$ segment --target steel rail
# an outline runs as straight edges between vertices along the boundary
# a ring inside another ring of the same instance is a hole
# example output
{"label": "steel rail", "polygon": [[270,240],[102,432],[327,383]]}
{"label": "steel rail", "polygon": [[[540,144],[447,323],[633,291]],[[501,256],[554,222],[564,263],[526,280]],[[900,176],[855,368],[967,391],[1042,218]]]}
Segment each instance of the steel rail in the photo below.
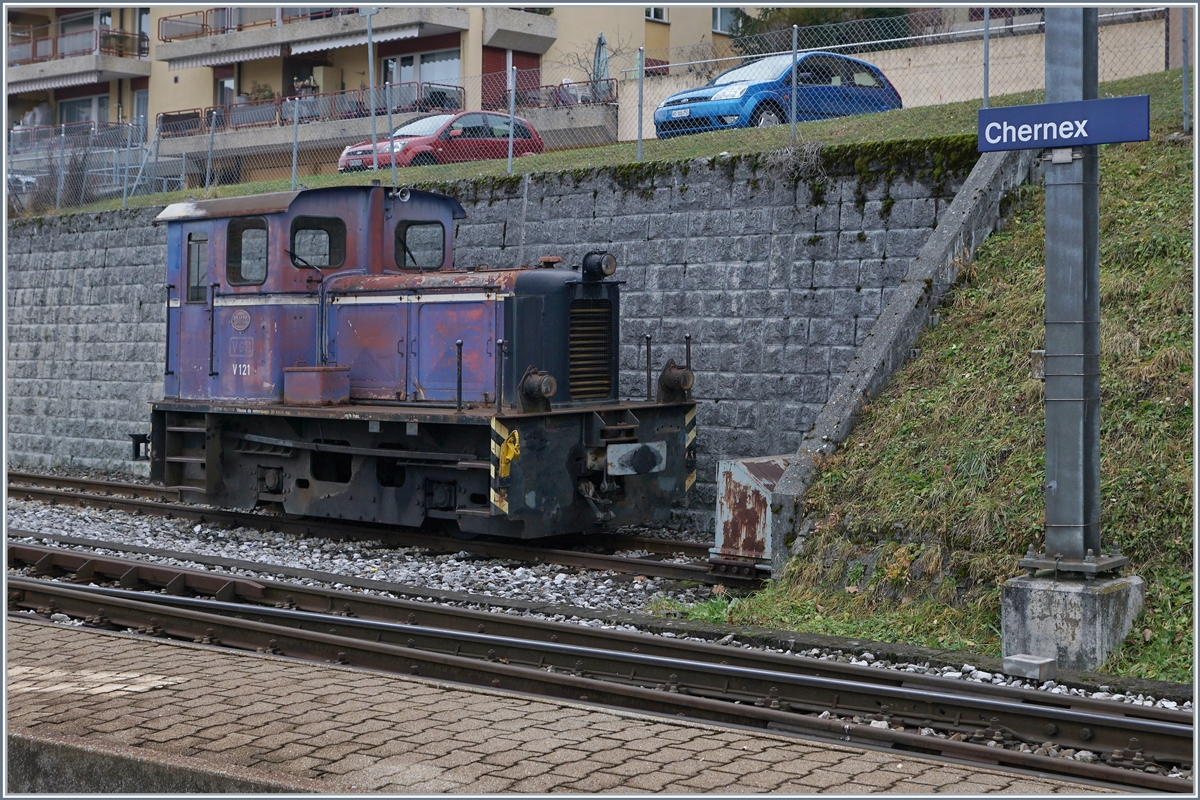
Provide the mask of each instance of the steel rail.
{"label": "steel rail", "polygon": [[337,539],[366,538],[383,540],[394,546],[420,547],[443,552],[465,551],[483,557],[538,563],[546,563],[704,583],[729,583],[730,577],[711,574],[706,563],[671,563],[639,558],[629,558],[533,545],[523,545],[481,540],[459,540],[379,525],[369,525],[250,513],[205,506],[166,503],[153,500],[103,495],[33,486],[15,485],[9,482],[8,497],[72,505],[188,519],[304,535],[320,536]]}
{"label": "steel rail", "polygon": [[[113,494],[168,501],[179,501],[179,494],[177,490],[155,485],[62,476],[57,476],[19,471],[8,471],[10,494],[15,488],[12,483],[27,483],[39,488],[67,489],[91,493],[104,490]],[[691,557],[704,559],[708,557],[711,544],[702,542],[609,534],[587,536],[583,544],[618,549],[643,549],[653,553],[668,555],[682,553]]]}
{"label": "steel rail", "polygon": [[[483,624],[489,632],[522,638],[696,660],[706,660],[754,669],[840,677],[848,680],[1003,698],[1011,702],[1188,725],[1192,720],[1190,713],[1148,706],[1139,706],[1072,695],[979,683],[964,683],[935,676],[813,659],[799,659],[792,655],[726,646],[512,616],[379,595],[263,580],[255,581],[203,571],[50,547],[10,542],[7,547],[9,565],[29,565],[35,575],[75,573],[75,583],[105,575],[122,586],[132,587],[140,581],[149,587],[166,589],[168,595],[179,595],[186,589],[224,599],[239,599],[243,602],[390,622],[402,621],[450,630],[476,630]],[[372,591],[425,596],[423,588],[291,567],[292,576],[338,583]],[[266,571],[258,562],[136,547],[140,552],[234,569]],[[70,542],[112,550],[114,543],[62,537]],[[553,612],[555,605],[532,606]],[[487,598],[471,597],[474,602],[485,602]]]}
{"label": "steel rail", "polygon": [[[10,604],[85,618],[94,627],[136,628],[152,635],[171,635],[209,644],[218,644],[370,668],[460,681],[666,713],[679,713],[711,720],[837,735],[840,739],[885,741],[902,748],[950,755],[1168,791],[1191,791],[1192,783],[1159,775],[969,744],[833,720],[824,720],[783,710],[783,704],[746,705],[687,693],[683,684],[671,680],[655,689],[640,685],[635,670],[651,666],[652,658],[625,653],[625,665],[632,664],[628,678],[619,684],[604,670],[611,655],[553,643],[542,645],[538,662],[524,665],[495,651],[497,646],[514,655],[532,655],[528,643],[516,644],[484,634],[458,634],[454,652],[440,652],[420,647],[434,632],[414,626],[396,626],[317,615],[312,623],[325,629],[317,632],[258,620],[248,620],[121,597],[111,591],[84,590],[49,582],[15,579],[10,581]],[[362,629],[374,627],[375,641],[338,635],[352,625]],[[573,662],[569,674],[543,669],[548,656]],[[658,659],[663,669],[690,670],[691,665],[671,659]],[[405,639],[403,644],[383,641],[384,631]],[[280,611],[272,615],[276,621],[286,616],[298,618],[300,612]],[[780,682],[795,678],[778,672],[767,679]],[[724,665],[725,680],[731,680],[736,671]],[[475,657],[461,655],[469,649]],[[739,690],[748,697],[755,693]]]}

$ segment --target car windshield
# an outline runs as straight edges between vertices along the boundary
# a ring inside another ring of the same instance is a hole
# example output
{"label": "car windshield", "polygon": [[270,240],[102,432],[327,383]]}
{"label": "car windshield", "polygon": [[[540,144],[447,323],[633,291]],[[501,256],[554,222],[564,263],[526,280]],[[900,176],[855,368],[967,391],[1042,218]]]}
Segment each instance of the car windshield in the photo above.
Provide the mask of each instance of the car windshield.
{"label": "car windshield", "polygon": [[455,115],[441,114],[417,118],[396,129],[392,134],[393,138],[404,136],[423,136],[432,135]]}
{"label": "car windshield", "polygon": [[746,81],[760,81],[775,80],[784,69],[788,68],[791,62],[791,55],[781,55],[764,58],[732,69],[716,77],[709,85],[714,86]]}

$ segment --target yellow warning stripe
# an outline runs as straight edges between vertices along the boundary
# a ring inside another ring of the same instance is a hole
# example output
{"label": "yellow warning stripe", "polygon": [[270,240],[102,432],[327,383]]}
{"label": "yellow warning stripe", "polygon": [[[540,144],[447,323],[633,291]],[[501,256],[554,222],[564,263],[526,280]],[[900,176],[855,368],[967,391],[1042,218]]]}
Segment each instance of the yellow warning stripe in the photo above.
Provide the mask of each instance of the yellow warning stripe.
{"label": "yellow warning stripe", "polygon": [[695,418],[697,411],[696,407],[691,408],[685,416],[685,424],[690,424]]}
{"label": "yellow warning stripe", "polygon": [[690,490],[696,479],[697,471],[693,471],[688,474],[685,483],[685,491]]}
{"label": "yellow warning stripe", "polygon": [[500,423],[496,417],[492,417],[491,422],[491,428],[498,434],[501,441],[505,440],[509,435],[510,431],[504,424]]}
{"label": "yellow warning stripe", "polygon": [[695,427],[688,432],[686,442],[686,446],[690,447],[693,442],[696,438],[697,434]]}

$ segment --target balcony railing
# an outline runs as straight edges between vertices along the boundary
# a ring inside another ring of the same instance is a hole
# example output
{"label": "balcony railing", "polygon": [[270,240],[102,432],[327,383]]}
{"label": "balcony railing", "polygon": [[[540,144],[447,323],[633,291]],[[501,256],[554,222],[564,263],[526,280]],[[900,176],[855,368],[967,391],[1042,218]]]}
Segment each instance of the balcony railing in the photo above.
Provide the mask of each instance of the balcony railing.
{"label": "balcony railing", "polygon": [[149,51],[148,35],[107,29],[90,29],[50,35],[36,35],[40,31],[48,29],[10,29],[8,40],[8,65],[12,66],[96,54],[110,55],[127,58],[147,59]]}
{"label": "balcony railing", "polygon": [[[536,70],[518,71],[515,107],[519,109],[536,108],[549,108],[617,102],[617,81],[613,79],[581,82],[571,82],[549,85],[526,85],[522,79],[523,72],[536,73]],[[481,94],[483,107],[490,110],[507,110],[509,105],[507,83],[507,76],[503,73],[494,73],[482,76]]]}
{"label": "balcony railing", "polygon": [[244,7],[240,8],[215,8],[191,11],[176,15],[160,18],[158,40],[168,42],[222,34],[259,27],[272,27],[279,23],[285,24],[313,20],[317,20],[357,13],[358,7],[297,8],[281,8],[278,15],[275,7]]}
{"label": "balcony railing", "polygon": [[[273,127],[370,117],[371,91],[360,89],[238,103],[162,113],[158,115],[160,137],[167,138],[189,136],[259,127]],[[458,111],[464,108],[464,96],[462,87],[447,84],[408,82],[375,87],[375,115],[398,114],[433,111]]]}

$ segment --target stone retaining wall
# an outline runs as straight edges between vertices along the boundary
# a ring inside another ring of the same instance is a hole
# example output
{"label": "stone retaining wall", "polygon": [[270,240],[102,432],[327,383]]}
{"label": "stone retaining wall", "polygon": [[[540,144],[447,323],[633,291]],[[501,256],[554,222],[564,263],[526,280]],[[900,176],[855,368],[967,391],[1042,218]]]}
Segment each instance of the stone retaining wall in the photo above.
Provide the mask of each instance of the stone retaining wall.
{"label": "stone retaining wall", "polygon": [[[515,265],[555,254],[574,264],[590,249],[613,251],[624,286],[622,330],[622,395],[644,397],[644,335],[651,335],[655,371],[670,357],[683,362],[685,333],[691,333],[699,414],[699,480],[681,520],[711,528],[716,458],[794,452],[952,199],[968,168],[947,169],[945,155],[935,148],[900,165],[858,156],[843,147],[824,182],[774,180],[758,157],[739,157],[477,181],[445,187],[462,201],[469,215],[457,228],[456,267]],[[9,464],[16,469],[66,465],[121,473],[145,469],[129,459],[129,433],[148,429],[148,402],[160,396],[163,367],[165,228],[150,225],[158,208],[11,222],[8,233],[9,341]],[[964,164],[963,143],[948,145]]]}

